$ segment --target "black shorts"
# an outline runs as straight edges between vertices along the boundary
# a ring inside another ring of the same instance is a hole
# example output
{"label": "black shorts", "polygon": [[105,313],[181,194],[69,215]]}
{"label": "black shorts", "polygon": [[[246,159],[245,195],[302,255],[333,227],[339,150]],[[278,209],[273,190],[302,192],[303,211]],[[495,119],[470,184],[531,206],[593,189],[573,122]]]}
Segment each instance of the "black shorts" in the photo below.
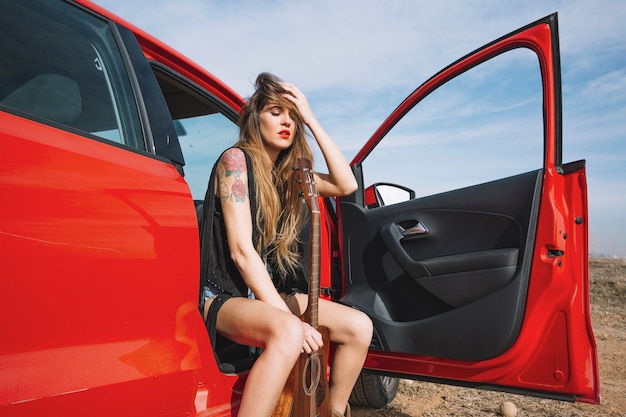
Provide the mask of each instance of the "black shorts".
{"label": "black shorts", "polygon": [[226,301],[233,297],[229,294],[225,293],[220,293],[215,296],[209,308],[205,321],[205,325],[209,334],[214,349],[216,348],[217,332],[216,328],[217,316],[220,309]]}

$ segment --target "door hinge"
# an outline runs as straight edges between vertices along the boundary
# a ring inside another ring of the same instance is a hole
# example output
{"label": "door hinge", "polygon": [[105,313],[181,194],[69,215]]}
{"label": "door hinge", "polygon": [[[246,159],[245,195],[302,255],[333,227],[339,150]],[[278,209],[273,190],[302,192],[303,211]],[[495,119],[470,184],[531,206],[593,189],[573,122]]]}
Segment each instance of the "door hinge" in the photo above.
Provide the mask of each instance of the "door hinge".
{"label": "door hinge", "polygon": [[325,296],[331,296],[336,293],[340,292],[340,290],[332,287],[322,287],[321,289],[320,287],[321,294]]}

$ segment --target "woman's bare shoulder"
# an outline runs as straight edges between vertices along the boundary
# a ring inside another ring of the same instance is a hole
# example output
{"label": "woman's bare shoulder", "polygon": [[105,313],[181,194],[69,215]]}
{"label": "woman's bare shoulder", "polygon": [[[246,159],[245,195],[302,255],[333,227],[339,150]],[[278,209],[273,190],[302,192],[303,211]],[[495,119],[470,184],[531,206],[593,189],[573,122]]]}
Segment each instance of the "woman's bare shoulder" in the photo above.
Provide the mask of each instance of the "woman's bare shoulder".
{"label": "woman's bare shoulder", "polygon": [[220,159],[220,167],[225,170],[225,175],[229,176],[230,175],[244,173],[247,169],[246,158],[243,150],[239,148],[234,147],[230,148],[223,153]]}

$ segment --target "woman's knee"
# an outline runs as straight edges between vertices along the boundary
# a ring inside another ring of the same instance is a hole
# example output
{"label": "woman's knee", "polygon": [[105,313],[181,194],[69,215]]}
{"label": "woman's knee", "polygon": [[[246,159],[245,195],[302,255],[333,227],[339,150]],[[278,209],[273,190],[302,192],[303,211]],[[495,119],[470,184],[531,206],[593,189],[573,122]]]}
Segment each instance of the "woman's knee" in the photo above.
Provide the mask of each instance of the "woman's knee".
{"label": "woman's knee", "polygon": [[338,332],[344,334],[338,334],[337,337],[339,343],[356,347],[360,349],[368,349],[371,343],[373,332],[373,324],[370,318],[364,313],[362,311],[350,308],[349,312],[342,317],[343,324],[337,328]]}
{"label": "woman's knee", "polygon": [[[343,345],[347,345],[368,349],[372,339],[373,329],[373,324],[370,318],[366,314],[359,310],[343,305],[333,306],[334,314],[330,317],[325,317],[324,321],[331,331],[331,340],[336,343]],[[327,314],[330,311],[326,310]]]}
{"label": "woman's knee", "polygon": [[289,313],[279,315],[281,317],[275,321],[273,328],[268,341],[268,345],[275,345],[286,350],[294,350],[299,353],[302,347],[304,339],[304,333],[302,323],[299,318]]}
{"label": "woman's knee", "polygon": [[373,324],[371,319],[366,314],[361,311],[356,310],[355,318],[354,316],[353,320],[353,324],[351,328],[353,332],[353,338],[355,339],[355,343],[368,348],[371,343],[372,338],[373,334]]}

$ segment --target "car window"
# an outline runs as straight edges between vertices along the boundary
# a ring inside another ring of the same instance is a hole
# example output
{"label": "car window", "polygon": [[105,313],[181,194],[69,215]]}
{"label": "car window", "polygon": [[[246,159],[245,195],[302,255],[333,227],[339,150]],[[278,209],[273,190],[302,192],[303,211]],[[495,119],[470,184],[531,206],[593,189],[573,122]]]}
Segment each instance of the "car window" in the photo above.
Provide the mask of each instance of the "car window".
{"label": "car window", "polygon": [[184,173],[194,200],[203,200],[205,195],[212,168],[215,162],[222,152],[237,141],[239,130],[236,123],[237,115],[234,111],[207,94],[190,82],[164,68],[155,65],[153,69],[167,103],[171,116],[173,120],[185,160]]}
{"label": "car window", "polygon": [[[415,191],[415,197],[421,197],[503,178],[541,168],[543,164],[543,103],[541,74],[536,55],[529,49],[521,48],[496,56],[449,81],[428,95],[395,125],[363,162],[363,174],[366,187],[376,183],[388,183],[401,185]],[[377,190],[386,205],[407,200],[407,190],[386,186]]]}
{"label": "car window", "polygon": [[3,110],[78,133],[84,133],[136,148],[145,150],[141,127],[129,80],[116,42],[108,23],[65,2],[40,0],[0,1],[0,56],[2,60],[0,71],[0,105]]}

